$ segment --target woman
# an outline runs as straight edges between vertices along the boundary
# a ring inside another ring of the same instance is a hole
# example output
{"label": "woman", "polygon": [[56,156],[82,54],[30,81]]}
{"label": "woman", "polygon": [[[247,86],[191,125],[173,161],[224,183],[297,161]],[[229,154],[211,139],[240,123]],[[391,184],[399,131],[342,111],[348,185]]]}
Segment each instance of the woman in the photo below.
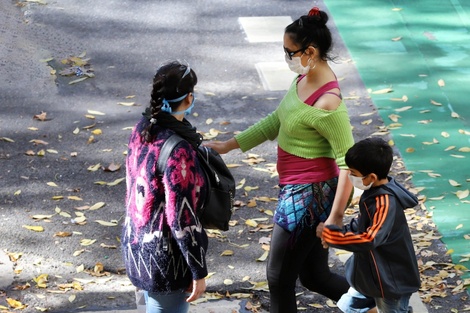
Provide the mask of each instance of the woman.
{"label": "woman", "polygon": [[[196,149],[202,141],[202,137],[184,117],[191,112],[194,105],[194,87],[197,82],[196,74],[189,66],[173,61],[159,67],[153,81],[150,105],[139,122],[135,126],[130,137],[126,162],[127,186],[126,217],[122,237],[122,247],[127,274],[134,285],[144,291],[147,313],[179,313],[188,312],[190,302],[195,300],[205,292],[207,271],[205,258],[208,242],[207,236],[196,215],[196,211],[204,201],[200,196],[205,194],[204,174],[198,162]],[[164,173],[156,173],[157,169],[156,163],[163,143],[175,132],[186,140],[177,145],[169,157]]]}
{"label": "woman", "polygon": [[267,266],[267,275],[270,292],[270,312],[290,313],[297,312],[295,294],[296,281],[298,277],[303,285],[308,289],[326,296],[336,301],[348,291],[349,286],[344,277],[331,273],[328,264],[328,250],[323,248],[320,239],[315,235],[318,226],[320,235],[322,223],[342,225],[343,212],[347,205],[353,187],[348,178],[348,172],[344,159],[346,152],[354,143],[346,107],[342,100],[336,76],[328,64],[332,38],[326,23],[328,19],[327,14],[315,7],[306,15],[301,17],[285,28],[284,45],[285,58],[291,70],[299,74],[276,110],[246,130],[229,140],[222,142],[213,142],[206,144],[220,153],[226,153],[237,148],[246,151],[268,140],[278,139],[278,154],[277,169],[279,174],[280,194],[274,218],[275,225],[272,234],[270,255]]}

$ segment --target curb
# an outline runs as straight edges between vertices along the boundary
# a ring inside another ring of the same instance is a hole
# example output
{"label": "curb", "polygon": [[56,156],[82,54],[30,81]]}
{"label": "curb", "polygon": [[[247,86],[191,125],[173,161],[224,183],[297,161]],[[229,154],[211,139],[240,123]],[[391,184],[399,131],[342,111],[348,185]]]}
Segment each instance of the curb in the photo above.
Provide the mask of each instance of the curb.
{"label": "curb", "polygon": [[[215,301],[208,301],[197,303],[199,304],[191,305],[190,304],[189,313],[252,313],[244,308],[247,300],[217,300]],[[134,310],[119,310],[97,311],[92,311],[80,312],[83,313],[101,313],[105,312],[110,313],[145,313],[145,305],[141,306],[139,304],[139,308]],[[257,313],[269,313],[266,311],[258,308]]]}

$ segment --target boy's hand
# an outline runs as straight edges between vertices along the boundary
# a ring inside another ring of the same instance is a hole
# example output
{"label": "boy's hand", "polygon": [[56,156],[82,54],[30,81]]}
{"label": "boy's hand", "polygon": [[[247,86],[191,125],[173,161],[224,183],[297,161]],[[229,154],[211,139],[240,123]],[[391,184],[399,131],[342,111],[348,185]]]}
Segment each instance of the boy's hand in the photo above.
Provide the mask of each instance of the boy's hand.
{"label": "boy's hand", "polygon": [[322,221],[321,224],[320,222],[316,229],[316,235],[318,238],[322,238],[322,233],[325,225]]}
{"label": "boy's hand", "polygon": [[328,249],[329,246],[327,242],[322,238],[321,239],[322,246],[324,249]]}
{"label": "boy's hand", "polygon": [[324,249],[327,249],[328,247],[328,245],[324,240],[322,236],[323,230],[325,226],[325,223],[321,223],[317,226],[316,231],[316,236],[319,238],[321,238],[321,242]]}

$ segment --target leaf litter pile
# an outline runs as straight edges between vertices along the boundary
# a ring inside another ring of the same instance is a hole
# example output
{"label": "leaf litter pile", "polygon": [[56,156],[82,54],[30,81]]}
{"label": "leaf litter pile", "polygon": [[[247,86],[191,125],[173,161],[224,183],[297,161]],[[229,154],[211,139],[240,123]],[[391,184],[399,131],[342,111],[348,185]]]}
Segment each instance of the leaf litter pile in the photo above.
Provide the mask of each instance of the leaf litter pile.
{"label": "leaf litter pile", "polygon": [[58,62],[53,58],[46,59],[41,61],[48,64],[51,68],[50,74],[56,78],[56,73],[63,77],[68,77],[68,85],[73,85],[84,81],[90,78],[95,77],[94,70],[90,62],[90,58],[86,58],[86,52],[83,52],[77,56],[71,56],[61,60]]}
{"label": "leaf litter pile", "polygon": [[[41,264],[45,260],[38,259],[32,262],[37,274],[30,277],[20,276],[26,265],[22,262],[26,257],[22,251],[5,251],[13,265],[14,284],[10,290],[0,293],[0,312],[23,311],[27,312],[48,311],[50,307],[37,305],[33,307],[23,299],[30,299],[24,294],[32,294],[39,299],[45,299],[48,294],[63,294],[72,306],[88,288],[94,285],[104,288],[118,276],[126,276],[122,269],[108,270],[104,262],[91,260],[86,264],[73,262],[74,258],[92,254],[96,249],[117,250],[119,246],[119,238],[110,238],[105,242],[98,241],[80,229],[85,226],[102,227],[102,232],[120,225],[122,215],[102,219],[94,218],[94,212],[106,209],[106,203],[98,199],[92,201],[80,195],[80,190],[65,188],[52,179],[42,183],[56,193],[45,201],[53,204],[47,213],[31,214],[21,227],[23,231],[42,236],[47,233],[54,239],[79,238],[66,265],[73,269],[74,277],[66,280],[54,273],[41,272]],[[237,181],[237,194],[234,217],[230,224],[231,230],[226,233],[208,230],[208,234],[212,241],[222,242],[226,246],[218,256],[227,260],[228,268],[239,274],[240,270],[229,264],[229,259],[248,250],[255,256],[244,260],[265,266],[269,253],[273,211],[276,205],[277,190],[274,186],[277,182],[276,166],[257,154],[249,153],[240,162],[227,164],[235,172],[256,173],[272,186],[271,191],[266,191],[253,183],[253,178],[248,175]],[[426,204],[426,197],[420,196],[420,206],[405,211],[411,229],[420,268],[422,283],[419,295],[431,312],[437,312],[446,307],[452,312],[470,311],[467,294],[464,289],[470,285],[470,281],[459,278],[467,269],[461,265],[452,263],[450,257],[451,251],[445,251]],[[268,287],[266,279],[254,280],[247,274],[238,279],[231,277],[218,277],[224,284],[211,291],[211,280],[221,275],[212,271],[208,276],[208,292],[193,304],[218,299],[245,299],[245,310],[258,313],[262,306],[268,306]],[[89,108],[83,115],[88,124],[75,127],[71,134],[80,139],[80,145],[87,146],[95,144],[104,134],[97,120],[106,114]],[[310,292],[298,286],[298,311],[316,310],[320,311],[326,309],[339,312],[334,303],[323,298],[312,297]],[[24,153],[24,157],[45,159],[60,154],[60,149],[49,146],[49,142],[38,136],[32,136]],[[92,77],[92,70],[87,66],[88,62],[83,55],[77,59],[70,57],[66,63],[69,67],[61,75],[77,75],[78,71],[87,77]],[[403,162],[396,157],[392,173],[411,190],[418,194],[420,189],[412,186],[410,172],[405,170]],[[121,164],[104,161],[100,163],[89,164],[85,169],[90,175],[95,172],[120,174]],[[93,181],[88,188],[122,186],[123,176],[111,179]],[[45,112],[41,112],[31,118],[39,124],[27,128],[34,133],[40,130],[40,124],[55,121]],[[204,139],[209,140],[216,139],[220,135],[232,134],[211,127],[208,132],[202,132]],[[62,223],[63,229],[50,234],[46,230],[52,223]],[[353,202],[345,214],[351,218],[357,214],[357,203]],[[448,307],[445,300],[449,298],[457,299],[461,304],[458,308]],[[257,244],[253,245],[240,240],[239,244],[235,238],[254,237]],[[129,96],[117,105],[132,107],[135,102],[127,102],[134,97]],[[390,127],[383,127],[373,135],[378,136],[388,135]],[[65,159],[79,158],[81,153],[71,150]],[[0,140],[8,144],[15,145],[15,138],[1,137]],[[209,117],[205,123],[208,128],[215,122]],[[15,190],[12,196],[21,196],[23,190]],[[369,126],[374,121],[367,119],[361,125]],[[83,309],[87,305],[82,302],[74,308]],[[229,125],[230,121],[220,121],[219,126]],[[108,300],[118,300],[111,296],[107,296]],[[400,117],[391,115],[391,120]],[[461,198],[465,199],[466,195],[462,193]],[[371,116],[367,112],[362,116]],[[336,251],[338,255],[344,252]]]}

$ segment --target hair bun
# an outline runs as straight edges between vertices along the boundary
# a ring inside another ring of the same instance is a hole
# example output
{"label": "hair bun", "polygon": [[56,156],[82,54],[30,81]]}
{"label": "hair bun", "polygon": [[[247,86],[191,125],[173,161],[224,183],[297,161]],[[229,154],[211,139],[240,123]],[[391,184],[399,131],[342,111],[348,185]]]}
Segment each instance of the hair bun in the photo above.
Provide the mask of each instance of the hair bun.
{"label": "hair bun", "polygon": [[323,11],[322,11],[317,7],[313,7],[308,13],[307,15],[302,17],[302,18],[307,24],[311,24],[316,25],[325,26],[328,21],[328,15]]}
{"label": "hair bun", "polygon": [[320,15],[320,11],[318,7],[315,7],[313,8],[309,11],[308,16],[313,16]]}

